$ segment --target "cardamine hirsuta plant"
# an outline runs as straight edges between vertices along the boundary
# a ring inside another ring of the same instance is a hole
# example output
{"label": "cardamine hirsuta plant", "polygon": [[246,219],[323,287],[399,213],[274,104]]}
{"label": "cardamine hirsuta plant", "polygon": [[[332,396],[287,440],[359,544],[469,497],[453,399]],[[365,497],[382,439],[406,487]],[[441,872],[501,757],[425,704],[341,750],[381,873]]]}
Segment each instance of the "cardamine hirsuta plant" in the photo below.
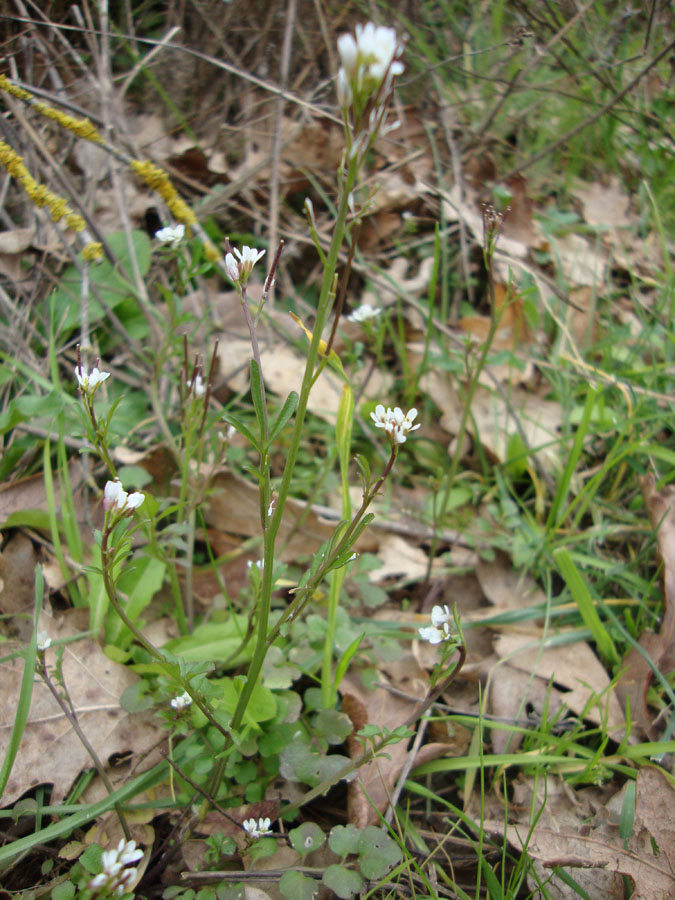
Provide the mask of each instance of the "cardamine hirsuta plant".
{"label": "cardamine hirsuta plant", "polygon": [[[308,224],[323,270],[315,318],[310,329],[294,316],[308,337],[307,354],[300,390],[291,392],[274,415],[268,402],[257,332],[283,251],[283,243],[270,254],[249,246],[234,247],[227,239],[222,253],[207,239],[194,214],[176,192],[167,174],[152,163],[134,159],[108,144],[88,121],[59,115],[2,76],[0,87],[82,139],[93,141],[140,176],[164,201],[174,220],[156,232],[157,250],[173,266],[182,289],[192,276],[189,256],[199,244],[201,256],[235,287],[251,340],[250,385],[254,423],[233,411],[220,412],[212,398],[216,351],[207,366],[199,354],[190,362],[187,337],[183,339],[182,366],[167,373],[165,351],[147,388],[159,425],[177,468],[176,497],[158,499],[148,491],[126,489],[116,467],[111,425],[119,400],[105,413],[101,401],[115,379],[100,360],[88,361],[88,332],[84,324],[74,373],[84,428],[89,445],[108,471],[102,493],[103,525],[97,540],[104,600],[90,610],[92,630],[116,633],[123,627],[142,653],[142,666],[156,676],[165,694],[165,720],[175,735],[186,735],[197,721],[211,734],[207,755],[212,766],[206,787],[191,781],[172,758],[170,766],[204,798],[200,815],[223,797],[232,752],[246,746],[251,734],[250,707],[262,682],[263,665],[271,649],[307,609],[323,581],[329,582],[323,655],[318,679],[323,709],[335,709],[339,683],[360,644],[362,634],[335,665],[338,612],[346,568],[357,558],[356,541],[373,518],[369,509],[395,465],[400,449],[420,426],[417,410],[379,404],[369,418],[388,445],[388,457],[379,473],[372,473],[366,458],[356,458],[355,465],[362,488],[361,505],[353,511],[349,487],[353,468],[351,442],[356,398],[333,345],[360,224],[369,208],[373,193],[362,190],[361,175],[376,139],[399,125],[389,117],[396,78],[403,73],[403,44],[393,29],[369,23],[339,38],[338,100],[344,129],[344,152],[337,172],[335,218],[328,246],[320,242],[311,201],[304,203]],[[189,590],[197,512],[208,496],[213,467],[205,464],[222,453],[235,429],[249,442],[256,459],[251,468],[259,489],[261,559],[248,570],[253,602],[240,638],[245,665],[226,711],[208,672],[226,668],[227,659],[193,664],[149,640],[119,582],[133,567],[135,536],[160,560],[173,600],[176,626],[187,637],[197,624]],[[341,482],[341,520],[292,588],[286,606],[273,609],[272,600],[278,574],[278,535],[293,483],[312,387],[329,364],[344,381],[336,423],[336,440]],[[66,226],[84,232],[83,266],[94,265],[99,252],[83,224],[56,195],[44,194],[20,160],[0,146],[0,160],[34,201],[48,206],[56,223],[65,217]],[[129,865],[140,857],[132,841],[104,854],[99,870],[86,886],[94,896],[120,895],[137,875]],[[434,609],[431,627],[419,633],[433,643],[443,643],[443,661],[460,649],[456,672],[464,659],[461,639],[446,607],[440,617]],[[251,844],[272,833],[270,817],[249,818],[240,826]],[[248,294],[249,279],[265,258],[270,262],[260,300],[253,305]],[[289,431],[281,475],[272,477],[272,455],[281,430]],[[362,764],[393,738],[385,734],[363,739],[370,747],[353,766]],[[353,315],[356,322],[376,318],[381,310],[365,307]],[[167,412],[159,397],[177,396],[177,410]],[[50,646],[47,638],[39,646],[43,665]],[[349,260],[343,268],[338,261],[346,245]],[[174,335],[167,334],[162,345],[168,347]],[[126,839],[128,826],[119,812]],[[111,627],[110,615],[120,620]]]}

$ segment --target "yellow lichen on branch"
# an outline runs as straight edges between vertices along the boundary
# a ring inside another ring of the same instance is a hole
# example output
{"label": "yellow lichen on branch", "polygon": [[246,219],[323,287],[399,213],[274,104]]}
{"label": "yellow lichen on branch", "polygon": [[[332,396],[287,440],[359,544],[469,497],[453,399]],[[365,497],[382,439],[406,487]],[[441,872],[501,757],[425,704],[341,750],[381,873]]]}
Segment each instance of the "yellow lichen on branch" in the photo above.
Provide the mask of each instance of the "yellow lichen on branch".
{"label": "yellow lichen on branch", "polygon": [[85,229],[86,223],[82,216],[73,211],[68,205],[67,201],[36,180],[30,173],[23,162],[23,158],[19,155],[4,141],[0,141],[0,162],[11,176],[19,182],[32,202],[40,208],[47,207],[54,222],[58,222],[65,217],[67,227],[78,232]]}
{"label": "yellow lichen on branch", "polygon": [[180,198],[167,173],[159,167],[149,161],[133,160],[129,163],[133,171],[141,177],[148,187],[157,192],[164,200],[176,220],[190,226],[197,225],[196,216],[190,207]]}

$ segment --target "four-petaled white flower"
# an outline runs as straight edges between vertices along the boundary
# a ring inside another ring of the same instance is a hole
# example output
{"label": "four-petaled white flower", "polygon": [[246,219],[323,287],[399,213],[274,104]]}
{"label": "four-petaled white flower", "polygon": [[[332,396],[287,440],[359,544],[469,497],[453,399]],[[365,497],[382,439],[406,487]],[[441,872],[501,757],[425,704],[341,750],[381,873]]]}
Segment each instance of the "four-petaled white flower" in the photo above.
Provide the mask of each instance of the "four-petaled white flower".
{"label": "four-petaled white flower", "polygon": [[119,479],[116,478],[112,481],[108,481],[105,486],[104,491],[103,506],[106,511],[111,511],[119,513],[129,513],[141,506],[145,498],[143,493],[139,492],[135,492],[128,494],[123,488]]}
{"label": "four-petaled white flower", "polygon": [[42,631],[38,631],[37,636],[36,642],[38,651],[43,652],[47,650],[51,645],[52,642],[46,632]]}
{"label": "four-petaled white flower", "polygon": [[349,322],[359,323],[375,317],[379,315],[383,312],[382,308],[373,306],[369,304],[363,304],[355,309],[346,317]]}
{"label": "four-petaled white flower", "polygon": [[173,698],[170,702],[171,707],[178,711],[181,711],[191,705],[193,701],[190,695],[186,691],[179,695]]}
{"label": "four-petaled white flower", "polygon": [[186,385],[188,391],[192,390],[196,398],[204,395],[206,388],[204,380],[201,374],[197,373],[193,382],[192,378],[187,380]]}
{"label": "four-petaled white flower", "polygon": [[418,629],[420,637],[431,644],[438,644],[453,637],[450,624],[452,620],[452,615],[447,605],[442,606],[436,605],[432,608],[431,617],[431,626],[423,627]]}
{"label": "four-petaled white flower", "polygon": [[257,822],[253,818],[243,821],[243,829],[249,834],[252,839],[257,840],[264,835],[272,833],[271,828],[271,822],[270,818],[267,817],[263,818],[259,818]]}
{"label": "four-petaled white flower", "polygon": [[109,372],[100,371],[98,367],[94,367],[90,373],[80,364],[74,371],[80,388],[85,392],[93,394],[100,384],[101,384],[110,376]]}
{"label": "four-petaled white flower", "polygon": [[185,236],[185,224],[179,224],[175,226],[167,226],[155,232],[155,238],[162,243],[169,244],[173,247],[178,246]]}
{"label": "four-petaled white flower", "polygon": [[130,864],[139,861],[143,856],[143,851],[136,847],[135,841],[126,841],[121,839],[116,849],[104,851],[101,858],[102,871],[88,882],[88,888],[96,893],[105,895],[114,894],[121,896],[128,891],[129,887],[137,878],[137,869],[133,867],[129,868]]}
{"label": "four-petaled white flower", "polygon": [[417,416],[417,411],[414,407],[405,415],[399,407],[385,409],[383,405],[379,404],[376,408],[375,412],[371,412],[371,417],[376,427],[384,429],[394,444],[400,444],[405,443],[408,434],[413,431],[419,428],[421,424],[413,425],[414,420]]}
{"label": "four-petaled white flower", "polygon": [[403,51],[403,43],[398,40],[394,29],[383,26],[377,26],[371,22],[364,25],[356,25],[356,37],[346,33],[338,39],[338,48],[342,65],[338,73],[337,85],[338,101],[343,108],[351,105],[354,94],[364,95],[362,99],[376,92],[386,78],[386,89],[390,87],[392,79],[404,71],[404,67],[399,58]]}
{"label": "four-petaled white flower", "polygon": [[265,250],[258,251],[254,248],[244,246],[241,252],[236,248],[232,248],[234,253],[227,253],[225,260],[225,267],[228,277],[235,283],[246,284],[254,266],[265,254]]}

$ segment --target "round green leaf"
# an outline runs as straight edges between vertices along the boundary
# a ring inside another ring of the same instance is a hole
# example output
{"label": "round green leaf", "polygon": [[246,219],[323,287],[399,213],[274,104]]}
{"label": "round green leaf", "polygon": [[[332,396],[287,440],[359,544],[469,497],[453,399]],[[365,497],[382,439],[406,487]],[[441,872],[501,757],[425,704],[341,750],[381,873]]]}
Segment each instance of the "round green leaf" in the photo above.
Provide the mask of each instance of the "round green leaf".
{"label": "round green leaf", "polygon": [[348,855],[358,853],[358,843],[362,832],[350,823],[345,826],[337,825],[332,828],[329,835],[329,847],[335,854],[343,858]]}
{"label": "round green leaf", "polygon": [[295,870],[289,870],[284,873],[281,878],[279,884],[280,891],[287,900],[312,900],[317,890],[317,883],[312,879]]}
{"label": "round green leaf", "polygon": [[338,745],[343,743],[347,737],[354,729],[353,724],[347,715],[335,709],[323,709],[315,716],[313,724],[313,729],[317,735],[324,738],[329,744]]}
{"label": "round green leaf", "polygon": [[334,864],[329,866],[325,871],[322,879],[324,884],[338,896],[343,900],[347,900],[355,894],[360,892],[363,887],[363,881],[358,873],[343,866]]}
{"label": "round green leaf", "polygon": [[303,858],[308,854],[322,846],[326,839],[324,832],[316,823],[310,822],[306,822],[297,828],[293,829],[289,832],[289,837],[292,846]]}
{"label": "round green leaf", "polygon": [[399,846],[387,833],[374,826],[368,826],[362,831],[358,845],[359,862],[361,873],[366,879],[373,880],[381,878],[401,860],[402,853]]}

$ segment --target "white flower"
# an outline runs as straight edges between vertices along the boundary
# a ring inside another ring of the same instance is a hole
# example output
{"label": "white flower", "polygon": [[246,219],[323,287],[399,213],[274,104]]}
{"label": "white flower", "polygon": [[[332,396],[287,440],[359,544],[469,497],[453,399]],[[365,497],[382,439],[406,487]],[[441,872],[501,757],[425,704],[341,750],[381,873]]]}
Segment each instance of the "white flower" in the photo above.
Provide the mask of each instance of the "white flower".
{"label": "white flower", "polygon": [[106,379],[110,377],[110,373],[101,371],[95,366],[90,373],[80,365],[74,370],[79,386],[83,391],[93,393]]}
{"label": "white flower", "polygon": [[191,705],[193,701],[191,697],[186,691],[181,694],[173,698],[170,702],[171,707],[179,711],[181,711]]}
{"label": "white flower", "polygon": [[407,435],[411,432],[419,428],[421,424],[413,425],[413,422],[417,415],[417,410],[414,408],[404,415],[401,409],[397,407],[393,410],[390,408],[385,409],[383,405],[379,404],[376,408],[375,412],[371,412],[371,417],[376,427],[383,428],[390,438],[393,443],[400,444],[405,443]]}
{"label": "white flower", "polygon": [[452,615],[447,605],[442,606],[436,605],[432,608],[431,617],[432,626],[422,627],[418,629],[420,638],[432,644],[438,644],[453,637],[450,624],[452,620]]}
{"label": "white flower", "polygon": [[448,606],[446,605],[442,606],[436,605],[432,607],[431,620],[433,626],[438,627],[442,626],[452,621],[452,615]]}
{"label": "white flower", "polygon": [[51,645],[52,642],[47,633],[43,631],[39,631],[37,634],[37,647],[38,651],[43,652],[47,650]]}
{"label": "white flower", "polygon": [[267,834],[271,834],[271,819],[267,817],[265,818],[259,818],[257,822],[253,818],[243,821],[243,829],[255,840]]}
{"label": "white flower", "polygon": [[104,851],[101,858],[102,872],[95,876],[89,881],[88,886],[92,891],[106,895],[115,894],[122,896],[137,877],[137,871],[136,867],[126,868],[129,864],[140,860],[143,856],[143,851],[136,847],[135,841],[126,841],[121,839],[116,849]]}
{"label": "white flower", "polygon": [[155,232],[155,238],[162,243],[167,243],[174,247],[178,246],[185,236],[185,224],[177,224],[179,225],[165,227]]}
{"label": "white flower", "polygon": [[337,88],[339,105],[344,108],[351,105],[354,94],[361,94],[364,101],[367,96],[375,93],[386,78],[385,88],[389,88],[394,77],[404,72],[404,67],[399,58],[403,50],[403,43],[397,40],[395,29],[382,26],[377,26],[372,22],[365,25],[356,25],[356,38],[349,34],[343,34],[338,40],[338,49],[342,65],[338,73]]}
{"label": "white flower", "polygon": [[115,478],[113,481],[109,481],[105,484],[103,503],[104,510],[109,511],[109,510],[120,513],[129,513],[141,506],[144,501],[144,494],[140,492],[136,492],[129,494],[124,490],[119,479]]}
{"label": "white flower", "polygon": [[374,307],[369,304],[363,304],[354,310],[346,317],[348,321],[352,322],[359,323],[379,315],[383,312],[382,308]]}
{"label": "white flower", "polygon": [[199,397],[204,395],[206,388],[202,375],[198,373],[195,376],[194,383],[192,379],[187,379],[186,386],[188,391],[193,390],[195,397]]}
{"label": "white flower", "polygon": [[235,283],[241,283],[246,284],[254,266],[265,254],[265,250],[258,251],[254,248],[244,246],[241,252],[236,248],[232,248],[234,253],[227,253],[225,260],[225,265],[227,276]]}

